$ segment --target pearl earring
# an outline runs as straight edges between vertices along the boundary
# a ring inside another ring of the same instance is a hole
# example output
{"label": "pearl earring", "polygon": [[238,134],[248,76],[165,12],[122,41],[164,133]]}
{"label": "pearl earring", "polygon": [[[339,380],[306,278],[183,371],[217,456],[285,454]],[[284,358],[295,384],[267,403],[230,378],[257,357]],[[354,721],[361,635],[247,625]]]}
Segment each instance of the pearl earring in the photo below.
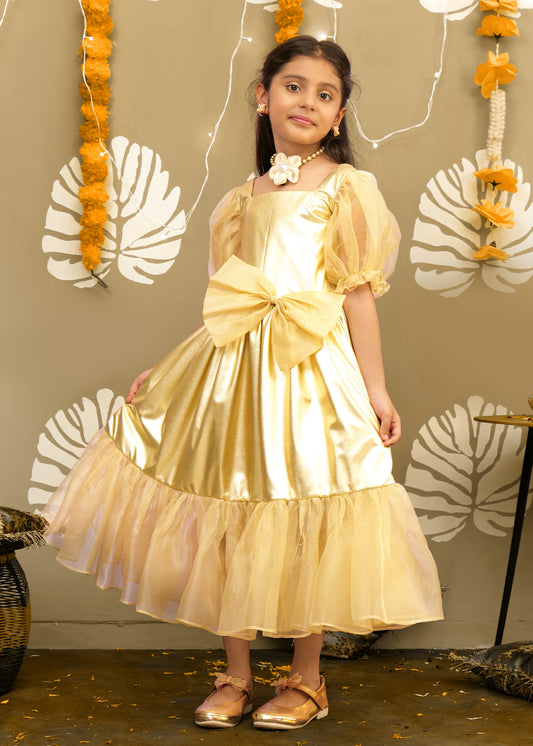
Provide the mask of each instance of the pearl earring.
{"label": "pearl earring", "polygon": [[256,110],[257,114],[262,115],[267,114],[267,109],[266,104],[262,103],[260,105],[259,103]]}
{"label": "pearl earring", "polygon": [[333,129],[333,134],[335,137],[339,136],[340,132],[340,130],[338,125],[334,125],[332,129]]}

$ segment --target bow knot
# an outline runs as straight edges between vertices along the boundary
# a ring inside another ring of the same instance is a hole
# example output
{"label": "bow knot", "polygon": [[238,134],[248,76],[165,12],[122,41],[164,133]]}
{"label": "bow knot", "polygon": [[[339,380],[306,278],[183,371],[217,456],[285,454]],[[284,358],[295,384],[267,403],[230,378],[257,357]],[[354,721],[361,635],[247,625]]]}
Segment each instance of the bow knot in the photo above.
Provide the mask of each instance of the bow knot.
{"label": "bow knot", "polygon": [[235,340],[254,329],[270,313],[272,351],[277,364],[283,370],[288,370],[319,350],[323,346],[324,340],[341,315],[344,295],[339,293],[318,291],[303,291],[277,296],[274,286],[266,275],[258,268],[233,255],[210,279],[204,302],[204,323],[216,347],[221,347]]}
{"label": "bow knot", "polygon": [[228,684],[239,690],[247,688],[247,683],[244,679],[225,674],[221,672],[217,672],[215,681],[214,685],[217,690],[224,686]]}
{"label": "bow knot", "polygon": [[276,687],[276,693],[280,693],[286,689],[290,689],[295,688],[302,682],[302,674],[295,672],[288,677],[279,679],[273,682],[271,682],[271,686]]}

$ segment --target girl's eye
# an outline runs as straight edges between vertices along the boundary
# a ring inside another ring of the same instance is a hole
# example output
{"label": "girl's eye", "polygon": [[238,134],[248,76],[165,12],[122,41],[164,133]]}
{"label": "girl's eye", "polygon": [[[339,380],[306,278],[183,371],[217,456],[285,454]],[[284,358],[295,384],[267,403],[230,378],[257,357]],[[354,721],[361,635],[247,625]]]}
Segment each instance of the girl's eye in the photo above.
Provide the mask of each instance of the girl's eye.
{"label": "girl's eye", "polygon": [[296,91],[299,90],[299,86],[296,84],[292,83],[287,85],[288,89],[292,91]]}
{"label": "girl's eye", "polygon": [[319,94],[319,97],[324,101],[332,99],[331,98],[331,97],[328,93],[324,92],[323,92]]}

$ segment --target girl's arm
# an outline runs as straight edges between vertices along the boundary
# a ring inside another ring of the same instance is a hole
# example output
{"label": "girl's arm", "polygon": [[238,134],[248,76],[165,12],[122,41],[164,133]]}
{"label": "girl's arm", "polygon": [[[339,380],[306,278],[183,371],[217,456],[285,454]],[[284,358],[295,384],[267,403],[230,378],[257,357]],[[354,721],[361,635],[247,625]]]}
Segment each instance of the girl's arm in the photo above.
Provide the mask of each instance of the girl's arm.
{"label": "girl's arm", "polygon": [[401,425],[400,418],[386,390],[384,368],[382,358],[379,323],[374,298],[368,282],[347,294],[343,306],[347,320],[352,343],[370,400],[372,406],[380,421],[380,436],[385,446],[389,446],[397,442],[401,435]]}

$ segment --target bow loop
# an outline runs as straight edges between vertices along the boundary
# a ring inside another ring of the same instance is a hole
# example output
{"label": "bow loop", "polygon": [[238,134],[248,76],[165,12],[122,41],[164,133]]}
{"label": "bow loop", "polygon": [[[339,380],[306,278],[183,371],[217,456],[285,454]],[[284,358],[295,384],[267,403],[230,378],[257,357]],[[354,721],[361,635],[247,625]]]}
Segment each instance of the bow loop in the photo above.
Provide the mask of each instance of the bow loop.
{"label": "bow loop", "polygon": [[233,255],[210,279],[204,302],[204,323],[216,347],[222,347],[254,329],[271,312],[272,351],[276,362],[282,370],[290,369],[321,348],[325,338],[341,315],[344,295],[332,292],[304,291],[278,296],[270,280],[259,268],[248,264]]}
{"label": "bow loop", "polygon": [[271,686],[276,687],[276,693],[280,693],[286,689],[290,689],[298,687],[302,681],[302,675],[296,672],[292,674],[288,677],[279,679],[273,682],[271,682]]}

